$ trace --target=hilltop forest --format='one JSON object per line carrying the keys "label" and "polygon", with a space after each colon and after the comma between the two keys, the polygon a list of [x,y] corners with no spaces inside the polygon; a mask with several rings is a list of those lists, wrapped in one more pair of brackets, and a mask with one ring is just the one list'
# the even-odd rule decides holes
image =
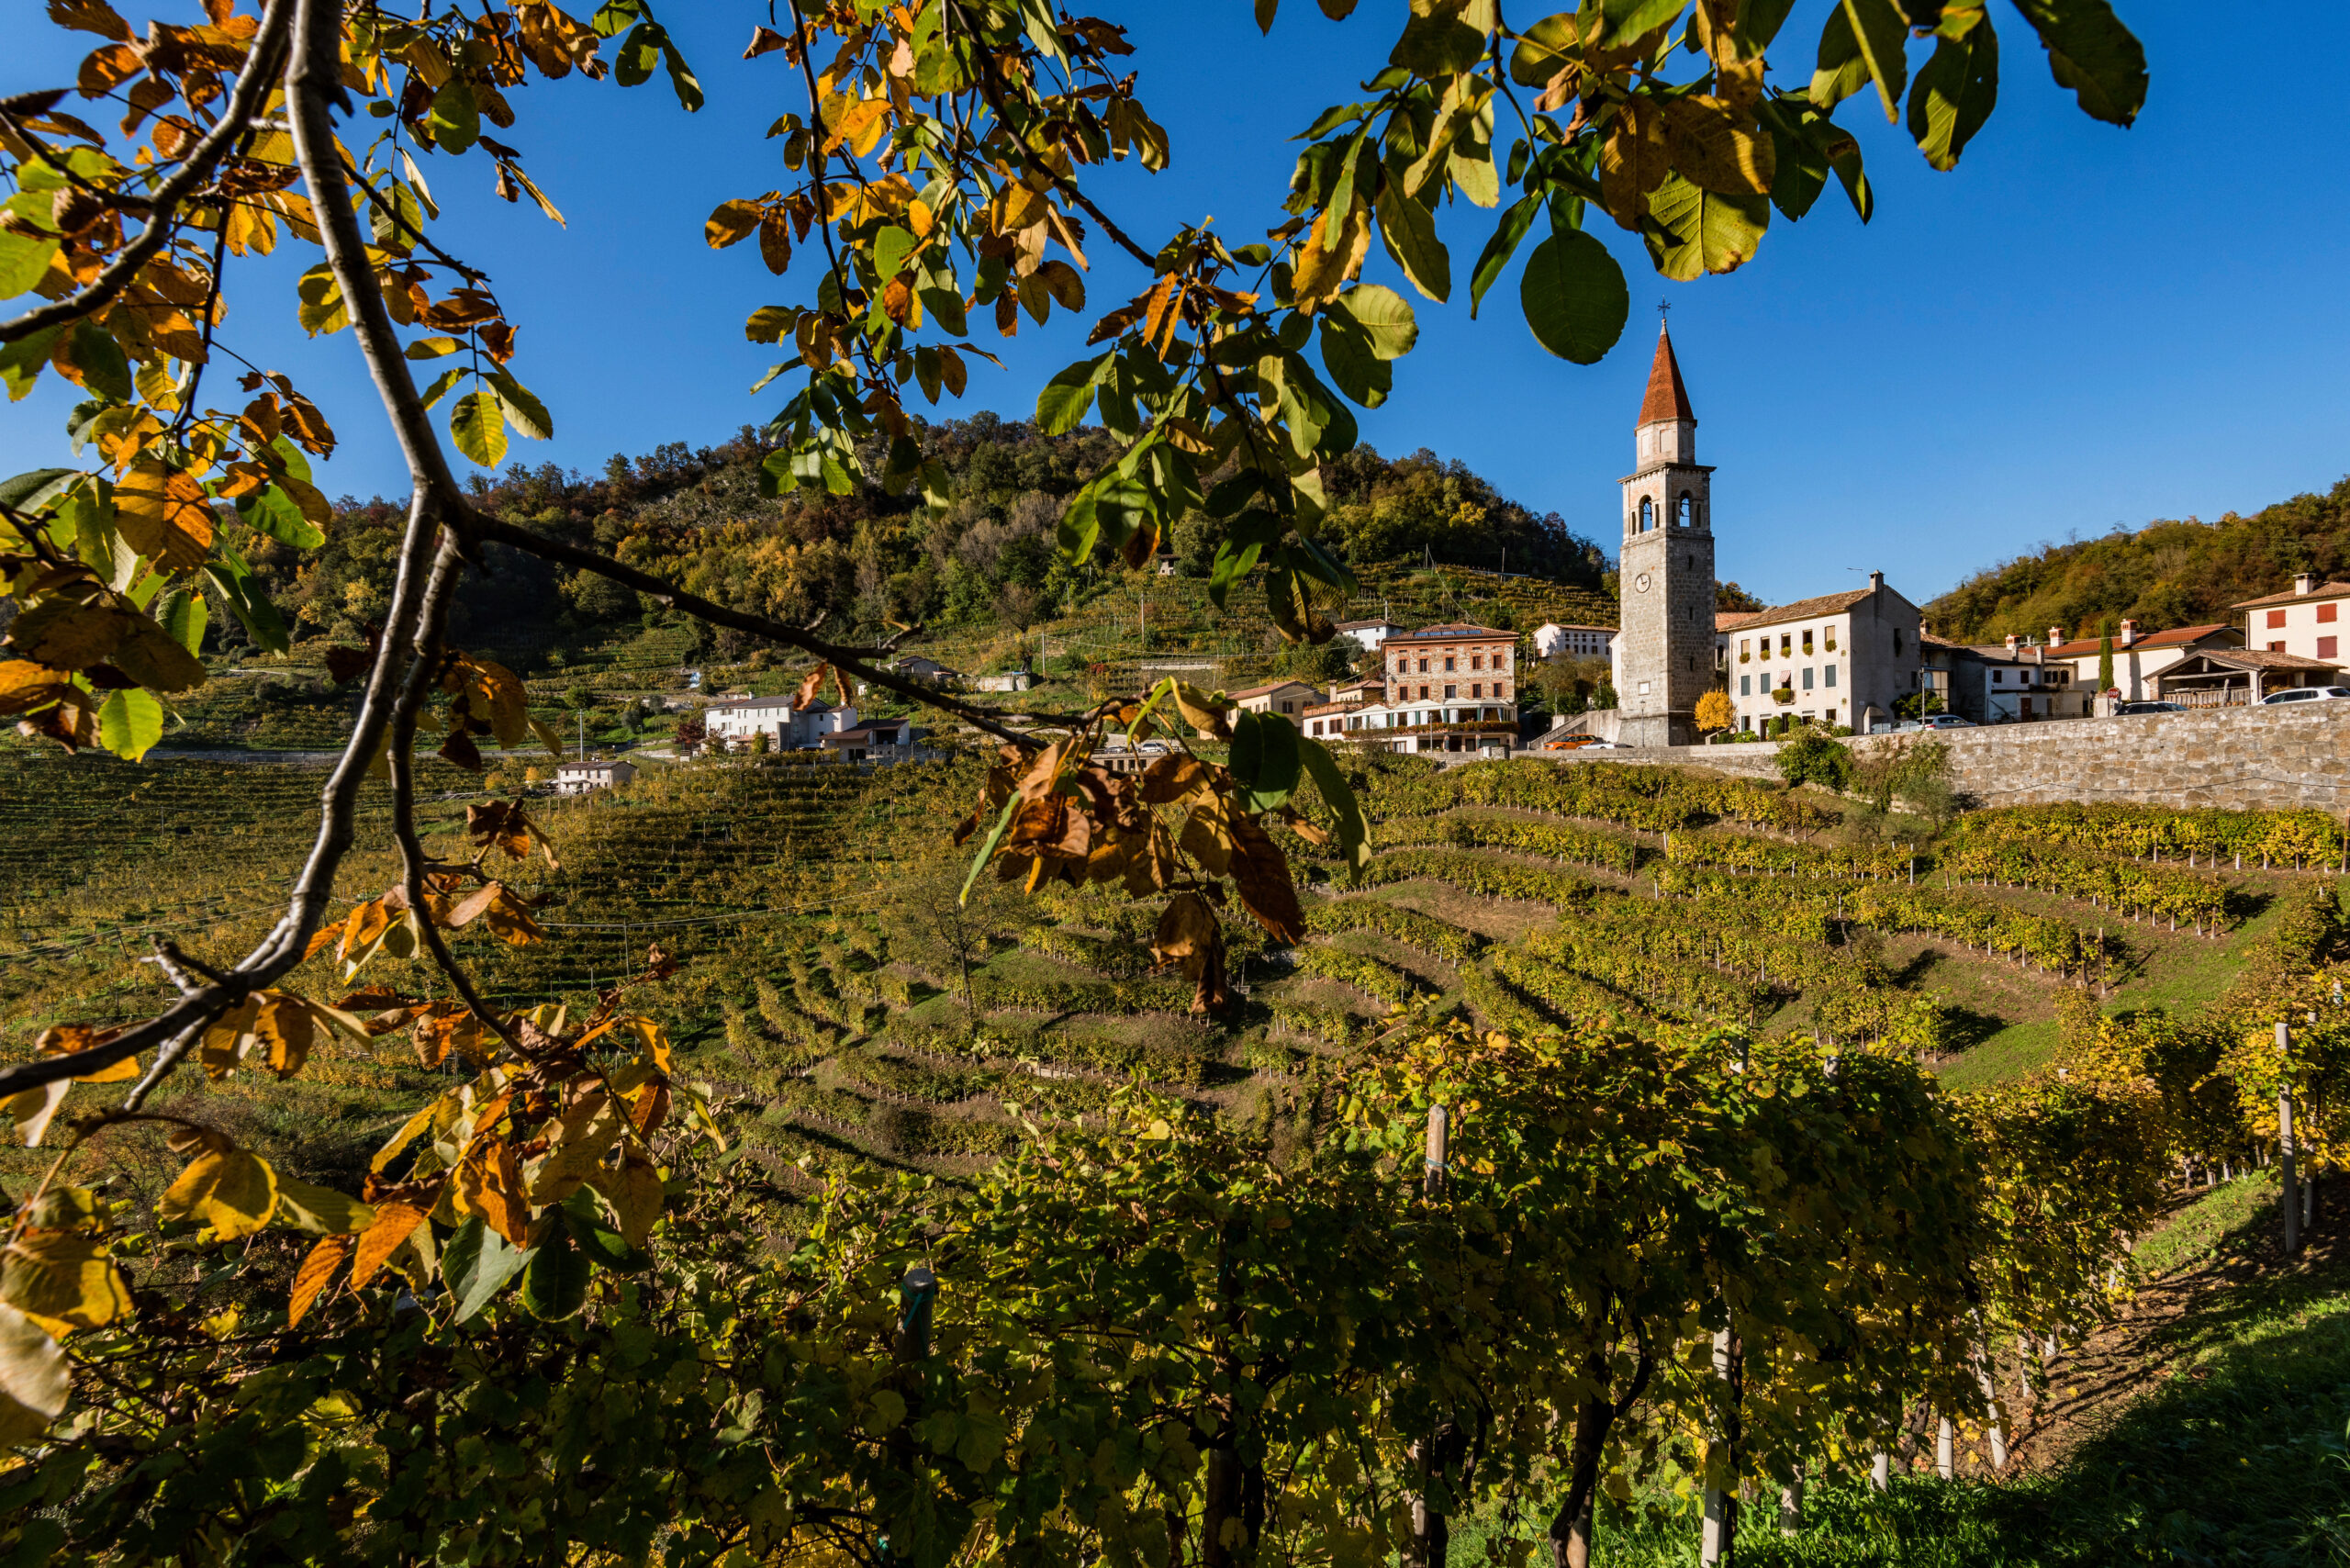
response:
{"label": "hilltop forest", "polygon": [[[987,412],[932,426],[924,439],[948,472],[955,502],[942,516],[926,519],[915,496],[892,497],[869,483],[851,495],[763,494],[761,464],[776,447],[751,426],[715,448],[669,442],[633,459],[615,454],[599,477],[520,465],[474,480],[474,504],[507,521],[606,551],[732,607],[804,622],[823,615],[865,635],[896,624],[1029,628],[1119,575],[1113,552],[1075,566],[1058,556],[1054,532],[1069,494],[1118,458],[1118,442],[1096,427],[1051,438]],[[1558,514],[1534,515],[1460,463],[1425,451],[1392,460],[1361,444],[1322,468],[1331,506],[1323,538],[1355,567],[1403,560],[1488,569],[1501,563],[1572,587],[1598,589],[1610,565],[1597,544],[1573,532]],[[344,498],[320,547],[304,551],[260,541],[256,563],[297,634],[357,641],[386,603],[405,501]],[[492,544],[495,571],[467,581],[456,602],[457,636],[496,627],[503,637],[615,627],[640,618],[637,597],[616,585]],[[1169,538],[1179,575],[1205,578],[1222,538],[1222,522],[1197,513],[1180,521]],[[223,637],[240,635],[232,621],[218,617]]]}
{"label": "hilltop forest", "polygon": [[2245,516],[2230,512],[2216,521],[2157,521],[2133,532],[2118,529],[2098,538],[2045,544],[2038,551],[1983,570],[1924,607],[1929,630],[1960,642],[1990,642],[2011,633],[2039,636],[2053,624],[2076,636],[2096,632],[2102,624],[2131,617],[2145,631],[2227,621],[2233,603],[2281,589],[2295,574],[2311,571],[2323,579],[2350,574],[2350,476],[2322,494],[2304,493]]}

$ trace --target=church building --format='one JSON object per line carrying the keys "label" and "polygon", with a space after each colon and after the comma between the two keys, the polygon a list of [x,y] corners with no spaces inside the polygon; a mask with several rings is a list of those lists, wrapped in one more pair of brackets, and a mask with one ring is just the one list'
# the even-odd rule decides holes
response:
{"label": "church building", "polygon": [[1695,417],[1667,332],[1662,324],[1636,431],[1636,469],[1623,479],[1623,539],[1619,555],[1620,629],[1610,649],[1621,741],[1633,745],[1686,745],[1695,741],[1695,711],[1699,697],[1716,683],[1715,557],[1709,496],[1711,468],[1696,463]]}

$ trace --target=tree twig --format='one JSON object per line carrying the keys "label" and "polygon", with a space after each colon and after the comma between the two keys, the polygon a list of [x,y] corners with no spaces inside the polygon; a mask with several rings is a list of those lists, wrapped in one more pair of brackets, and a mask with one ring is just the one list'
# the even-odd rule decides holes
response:
{"label": "tree twig", "polygon": [[510,1045],[516,1041],[511,1026],[485,1004],[476,987],[453,957],[427,904],[424,879],[426,859],[415,827],[413,745],[420,711],[433,682],[460,558],[453,535],[443,532],[435,556],[415,635],[414,651],[394,712],[386,757],[394,797],[393,826],[402,860],[402,883],[410,913],[432,958],[470,1013]]}
{"label": "tree twig", "polygon": [[1001,723],[995,713],[926,689],[915,681],[863,663],[861,650],[830,643],[808,630],[763,616],[735,610],[688,592],[661,578],[601,554],[542,536],[501,520],[475,513],[468,527],[478,539],[503,543],[531,555],[595,573],[706,622],[802,650],[872,685],[900,694],[919,704],[956,715],[991,735],[1024,749],[1035,749],[1036,741]]}
{"label": "tree twig", "polygon": [[161,182],[148,200],[152,211],[140,235],[117,254],[90,284],[62,299],[46,303],[0,325],[0,342],[16,342],[41,330],[88,315],[118,296],[171,236],[177,206],[201,185],[231,145],[248,130],[248,122],[275,81],[278,54],[285,43],[290,19],[300,0],[271,0],[263,13],[242,72],[219,120],[182,165]]}

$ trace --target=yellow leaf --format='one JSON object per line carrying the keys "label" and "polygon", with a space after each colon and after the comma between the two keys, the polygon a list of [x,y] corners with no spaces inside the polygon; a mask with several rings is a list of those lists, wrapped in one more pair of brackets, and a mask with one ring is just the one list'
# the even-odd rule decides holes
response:
{"label": "yellow leaf", "polygon": [[270,1165],[245,1150],[208,1151],[192,1161],[162,1196],[157,1210],[164,1219],[195,1218],[209,1225],[222,1239],[237,1238],[258,1231],[267,1225],[277,1203],[277,1179]]}
{"label": "yellow leaf", "polygon": [[0,1447],[14,1447],[36,1442],[65,1408],[70,1386],[66,1359],[57,1341],[22,1313],[0,1302]]}
{"label": "yellow leaf", "polygon": [[70,1089],[70,1082],[62,1080],[11,1096],[0,1105],[11,1117],[28,1147],[38,1147],[50,1120]]}
{"label": "yellow leaf", "polygon": [[169,570],[189,571],[203,566],[214,536],[213,515],[204,488],[182,470],[169,469],[151,458],[136,463],[114,488],[118,530],[138,553]]}
{"label": "yellow leaf", "polygon": [[330,1236],[364,1232],[372,1226],[375,1213],[370,1205],[337,1191],[281,1175],[277,1179],[278,1203],[274,1221],[310,1232]]}
{"label": "yellow leaf", "polygon": [[618,1169],[599,1168],[588,1174],[588,1182],[610,1203],[625,1239],[633,1246],[643,1246],[662,1209],[662,1183],[657,1171],[643,1157],[632,1151]]}
{"label": "yellow leaf", "polygon": [[0,1270],[0,1301],[62,1327],[95,1328],[130,1309],[128,1283],[104,1253],[104,1241],[72,1231],[32,1230],[11,1244]]}
{"label": "yellow leaf", "polygon": [[353,1248],[353,1238],[344,1235],[328,1235],[313,1248],[298,1269],[288,1297],[288,1328],[297,1325]]}

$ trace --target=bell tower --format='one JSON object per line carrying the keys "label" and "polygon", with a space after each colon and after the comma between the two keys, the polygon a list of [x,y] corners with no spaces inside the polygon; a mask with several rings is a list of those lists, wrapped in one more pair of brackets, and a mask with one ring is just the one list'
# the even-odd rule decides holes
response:
{"label": "bell tower", "polygon": [[1636,467],[1621,483],[1624,506],[1622,545],[1619,554],[1619,631],[1615,671],[1621,739],[1628,745],[1655,745],[1694,744],[1694,712],[1699,697],[1713,685],[1715,660],[1715,559],[1709,501],[1710,468],[1695,462],[1695,417],[1670,338],[1662,322],[1636,430]]}

